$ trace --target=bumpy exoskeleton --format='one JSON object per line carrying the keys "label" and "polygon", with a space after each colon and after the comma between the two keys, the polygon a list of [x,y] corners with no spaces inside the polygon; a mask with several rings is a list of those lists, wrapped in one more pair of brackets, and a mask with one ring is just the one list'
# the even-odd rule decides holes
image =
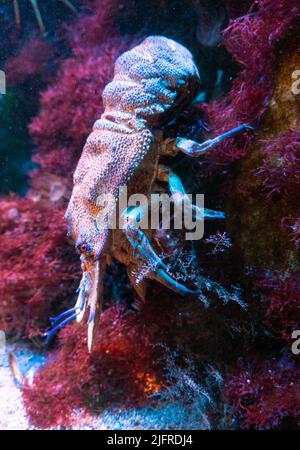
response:
{"label": "bumpy exoskeleton", "polygon": [[[57,325],[48,333],[49,337],[59,328],[72,319],[82,320],[86,307],[90,309],[88,323],[88,346],[91,351],[95,326],[99,321],[102,297],[102,281],[106,263],[113,257],[126,265],[130,279],[141,297],[145,295],[145,286],[134,282],[134,270],[144,261],[151,266],[148,277],[155,279],[177,292],[189,295],[197,295],[197,290],[188,288],[172,278],[168,272],[168,268],[154,250],[151,240],[152,234],[151,230],[143,231],[137,226],[138,219],[144,212],[139,207],[123,212],[127,219],[127,226],[122,229],[111,230],[109,224],[118,200],[119,188],[127,184],[129,194],[142,193],[148,196],[152,193],[162,191],[158,181],[166,183],[177,202],[184,201],[186,194],[183,186],[178,177],[172,171],[161,164],[161,156],[175,156],[179,150],[190,156],[198,156],[224,139],[251,127],[242,125],[216,138],[200,144],[182,137],[170,142],[163,141],[161,130],[164,124],[177,116],[182,109],[190,103],[196,95],[200,85],[200,75],[191,54],[186,48],[172,40],[159,36],[153,36],[147,38],[138,46],[120,56],[116,61],[113,81],[106,86],[103,94],[104,112],[99,120],[95,122],[93,129],[87,140],[74,175],[74,187],[65,218],[69,224],[69,230],[81,255],[83,275],[79,289],[79,295],[75,307],[51,321]],[[224,218],[224,213],[209,210],[197,211],[197,206],[190,204],[196,216],[202,215],[209,218]],[[114,202],[99,203],[98,199],[104,196],[115,199]]]}
{"label": "bumpy exoskeleton", "polygon": [[110,204],[100,212],[95,203],[100,194],[112,194],[117,197],[119,186],[127,184],[144,158],[149,152],[154,139],[153,130],[160,128],[167,119],[192,100],[199,85],[199,74],[191,55],[183,46],[163,37],[149,37],[140,45],[120,56],[116,61],[113,81],[106,86],[103,93],[104,113],[96,122],[84,148],[74,176],[74,186],[66,217],[78,246],[87,245],[98,259],[106,241],[106,230],[99,229],[96,218],[100,214],[109,220]]}

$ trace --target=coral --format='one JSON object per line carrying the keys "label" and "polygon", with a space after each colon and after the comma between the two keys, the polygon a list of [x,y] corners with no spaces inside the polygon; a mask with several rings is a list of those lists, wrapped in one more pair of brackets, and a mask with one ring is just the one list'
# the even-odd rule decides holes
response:
{"label": "coral", "polygon": [[75,255],[71,247],[67,245],[63,220],[63,212],[52,208],[45,204],[15,197],[1,198],[0,204],[1,216],[0,229],[1,233],[0,238],[1,253],[0,262],[2,275],[0,283],[0,293],[2,300],[0,306],[0,327],[8,333],[31,337],[39,336],[48,323],[47,318],[54,308],[63,307],[64,302],[73,293],[80,268]]}

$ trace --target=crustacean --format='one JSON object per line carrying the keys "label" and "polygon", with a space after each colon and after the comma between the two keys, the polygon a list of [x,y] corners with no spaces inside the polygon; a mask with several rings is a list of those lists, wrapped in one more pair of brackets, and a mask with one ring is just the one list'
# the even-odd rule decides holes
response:
{"label": "crustacean", "polygon": [[[121,228],[110,229],[109,225],[115,205],[110,201],[100,205],[98,199],[105,194],[116,200],[117,205],[120,186],[127,185],[128,194],[142,193],[148,196],[151,192],[161,192],[161,183],[165,183],[165,190],[172,191],[174,202],[182,202],[186,196],[184,188],[178,176],[160,163],[163,157],[174,156],[179,152],[184,152],[187,156],[198,157],[225,139],[252,127],[243,124],[224,134],[200,144],[184,138],[163,141],[161,127],[172,119],[195,98],[200,84],[200,75],[191,54],[186,48],[174,41],[161,36],[152,36],[147,38],[138,46],[120,56],[116,61],[113,81],[106,86],[103,93],[104,112],[99,120],[95,122],[92,133],[89,135],[74,175],[74,187],[65,217],[69,225],[69,233],[73,238],[81,255],[82,268],[83,274],[75,307],[52,319],[53,329],[47,333],[48,338],[59,328],[74,319],[80,322],[89,308],[88,329],[88,347],[90,352],[101,309],[103,276],[106,265],[113,257],[127,266],[129,277],[140,296],[144,295],[143,287],[134,280],[134,269],[138,268],[142,261],[148,263],[151,268],[147,277],[157,280],[179,294],[197,295],[197,289],[188,287],[174,279],[168,272],[167,265],[154,249],[152,240],[153,230],[141,230],[138,224],[141,216],[145,212],[141,206],[128,208],[121,213],[126,219],[126,225]],[[224,218],[224,213],[205,209],[201,210],[191,203],[187,203],[196,215],[211,218]]]}

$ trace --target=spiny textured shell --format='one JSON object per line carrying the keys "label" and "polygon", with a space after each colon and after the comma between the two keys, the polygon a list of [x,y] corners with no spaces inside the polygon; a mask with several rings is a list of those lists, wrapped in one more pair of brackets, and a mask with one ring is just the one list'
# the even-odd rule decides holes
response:
{"label": "spiny textured shell", "polygon": [[78,246],[85,244],[94,255],[99,256],[108,232],[100,227],[95,218],[101,216],[101,222],[108,223],[112,208],[109,203],[100,210],[97,206],[97,199],[100,194],[108,194],[117,195],[119,186],[126,184],[130,179],[144,157],[150,150],[153,137],[152,130],[159,127],[172,115],[192,100],[197,90],[200,78],[191,53],[180,44],[161,36],[153,36],[147,38],[138,46],[120,56],[116,61],[113,81],[106,86],[103,93],[104,111],[100,119],[95,122],[92,132],[88,138],[74,175],[74,188],[66,214],[70,227],[70,231]]}

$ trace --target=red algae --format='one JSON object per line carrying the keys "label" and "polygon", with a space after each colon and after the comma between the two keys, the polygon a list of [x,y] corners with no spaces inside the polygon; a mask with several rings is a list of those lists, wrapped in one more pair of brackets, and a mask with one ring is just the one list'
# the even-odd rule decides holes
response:
{"label": "red algae", "polygon": [[300,131],[290,130],[273,139],[268,139],[263,142],[264,146],[262,155],[263,159],[262,166],[257,170],[256,174],[261,180],[263,189],[268,198],[280,195],[285,195],[289,197],[289,202],[292,203],[295,201],[295,196],[299,196],[300,180]]}
{"label": "red algae", "polygon": [[[300,12],[299,0],[263,0],[244,3],[227,0],[227,9],[231,20],[223,35],[223,44],[239,68],[228,92],[218,99],[186,111],[185,123],[195,123],[200,112],[215,136],[244,122],[255,127],[254,135],[246,134],[222,143],[202,161],[193,165],[194,185],[204,182],[213,184],[213,201],[227,196],[238,225],[234,226],[230,216],[224,226],[210,232],[211,236],[227,236],[230,243],[222,252],[212,252],[203,264],[204,270],[213,274],[219,269],[223,281],[231,281],[232,273],[243,272],[240,280],[249,304],[249,311],[245,313],[234,307],[227,312],[215,306],[207,312],[187,300],[181,301],[153,288],[152,297],[144,303],[137,298],[131,310],[120,305],[126,298],[119,299],[116,306],[105,305],[93,353],[87,351],[85,327],[77,324],[69,325],[60,331],[56,350],[49,355],[47,363],[37,374],[32,385],[23,389],[24,402],[32,424],[41,428],[71,426],[71,417],[75,408],[93,412],[118,403],[122,408],[155,401],[148,396],[164,388],[163,365],[160,358],[165,351],[159,344],[163,343],[200,363],[207,360],[223,368],[225,375],[224,399],[231,427],[257,429],[282,428],[299,428],[300,412],[299,385],[299,364],[290,351],[292,330],[299,329],[299,263],[297,258],[300,242],[299,189],[300,169],[299,160],[300,144],[298,123],[293,118],[288,122],[282,113],[273,113],[276,90],[283,82],[277,74],[278,54],[286,55],[282,44],[295,34]],[[119,0],[93,0],[84,2],[87,10],[67,27],[68,56],[64,56],[56,75],[41,94],[40,110],[29,126],[35,146],[33,159],[39,166],[31,172],[30,187],[25,198],[5,197],[0,200],[0,264],[2,276],[0,283],[0,329],[23,338],[40,336],[49,325],[48,318],[73,302],[80,275],[78,257],[67,240],[63,216],[75,166],[94,121],[103,111],[101,95],[104,87],[112,79],[115,59],[142,39],[140,34],[121,35],[119,18],[130,14]],[[38,76],[44,71],[51,52],[50,46],[39,38],[30,40],[7,64],[10,85],[16,85]],[[179,243],[158,232],[157,237],[169,245],[170,254]],[[112,277],[118,291],[122,282],[117,270]],[[26,65],[21,63],[30,52]],[[272,246],[272,259],[267,251]]]}
{"label": "red algae", "polygon": [[14,86],[22,83],[34,77],[44,74],[48,66],[50,58],[53,57],[53,47],[40,37],[32,37],[20,47],[16,55],[7,60],[5,66],[5,71],[7,75],[7,82],[9,86]]}
{"label": "red algae", "polygon": [[241,361],[238,366],[235,374],[230,377],[226,380],[225,395],[225,399],[232,409],[232,415],[235,419],[234,426],[246,429],[256,429],[260,430],[271,429],[299,429],[300,411],[299,380],[300,368],[295,366],[294,361],[290,358],[285,357],[280,360],[265,361],[261,360],[251,360],[246,363]]}
{"label": "red algae", "polygon": [[69,426],[73,409],[81,409],[94,412],[111,404],[125,407],[129,405],[138,405],[150,395],[156,393],[160,386],[160,378],[158,366],[155,362],[158,352],[153,345],[153,328],[146,326],[144,321],[145,317],[134,313],[126,315],[123,308],[111,307],[104,312],[101,317],[101,325],[92,355],[87,350],[85,327],[76,325],[67,326],[60,334],[60,350],[53,355],[49,355],[49,361],[45,368],[39,371],[32,386],[24,389],[24,402],[33,424],[38,427]]}
{"label": "red algae", "polygon": [[263,301],[266,306],[265,318],[264,320],[272,334],[275,338],[284,339],[289,345],[291,341],[292,332],[300,328],[300,314],[299,297],[300,293],[299,272],[288,274],[276,274],[278,275],[270,278],[266,276],[260,283],[259,285],[263,290]]}
{"label": "red algae", "polygon": [[[224,32],[224,44],[233,57],[241,66],[241,70],[238,76],[233,82],[230,92],[218,101],[214,101],[207,107],[208,121],[211,128],[218,134],[240,123],[249,123],[257,127],[268,107],[273,90],[274,82],[274,70],[279,44],[290,30],[300,13],[300,6],[297,0],[291,2],[284,0],[274,3],[268,0],[255,1],[248,13],[233,20]],[[217,152],[213,152],[208,157],[212,170],[216,167],[223,168],[235,161],[239,160],[247,152],[250,136],[238,140],[225,142],[220,145]]]}
{"label": "red algae", "polygon": [[[232,426],[239,428],[267,429],[272,428],[299,428],[299,369],[297,361],[292,359],[291,346],[291,331],[299,329],[299,268],[297,256],[299,210],[299,136],[297,118],[297,100],[288,100],[291,74],[297,58],[292,55],[293,47],[287,47],[287,69],[277,70],[277,58],[282,41],[293,35],[300,10],[300,3],[283,1],[275,3],[263,0],[255,2],[247,14],[232,21],[224,34],[225,45],[242,68],[240,73],[233,83],[229,94],[207,106],[208,122],[218,133],[239,123],[248,121],[257,128],[257,139],[249,137],[221,144],[217,151],[208,156],[208,174],[222,173],[230,176],[233,162],[241,161],[241,165],[235,165],[232,173],[238,173],[237,180],[226,184],[231,204],[238,208],[229,230],[243,247],[245,263],[257,266],[252,271],[254,286],[253,294],[259,295],[262,321],[272,344],[258,344],[247,351],[249,358],[243,357],[243,363],[228,368],[229,375],[225,380],[225,400],[229,407]],[[289,357],[281,359],[281,353],[290,353]],[[281,49],[283,65],[284,50]],[[267,350],[269,345],[274,351]]]}
{"label": "red algae", "polygon": [[47,317],[53,309],[65,301],[74,291],[80,268],[75,254],[71,246],[67,245],[63,215],[63,211],[50,208],[45,203],[11,197],[1,199],[0,204],[1,215],[0,228],[1,232],[0,239],[1,251],[0,262],[2,275],[0,283],[0,292],[2,300],[0,306],[0,328],[10,334],[32,337],[41,335],[48,323]]}

